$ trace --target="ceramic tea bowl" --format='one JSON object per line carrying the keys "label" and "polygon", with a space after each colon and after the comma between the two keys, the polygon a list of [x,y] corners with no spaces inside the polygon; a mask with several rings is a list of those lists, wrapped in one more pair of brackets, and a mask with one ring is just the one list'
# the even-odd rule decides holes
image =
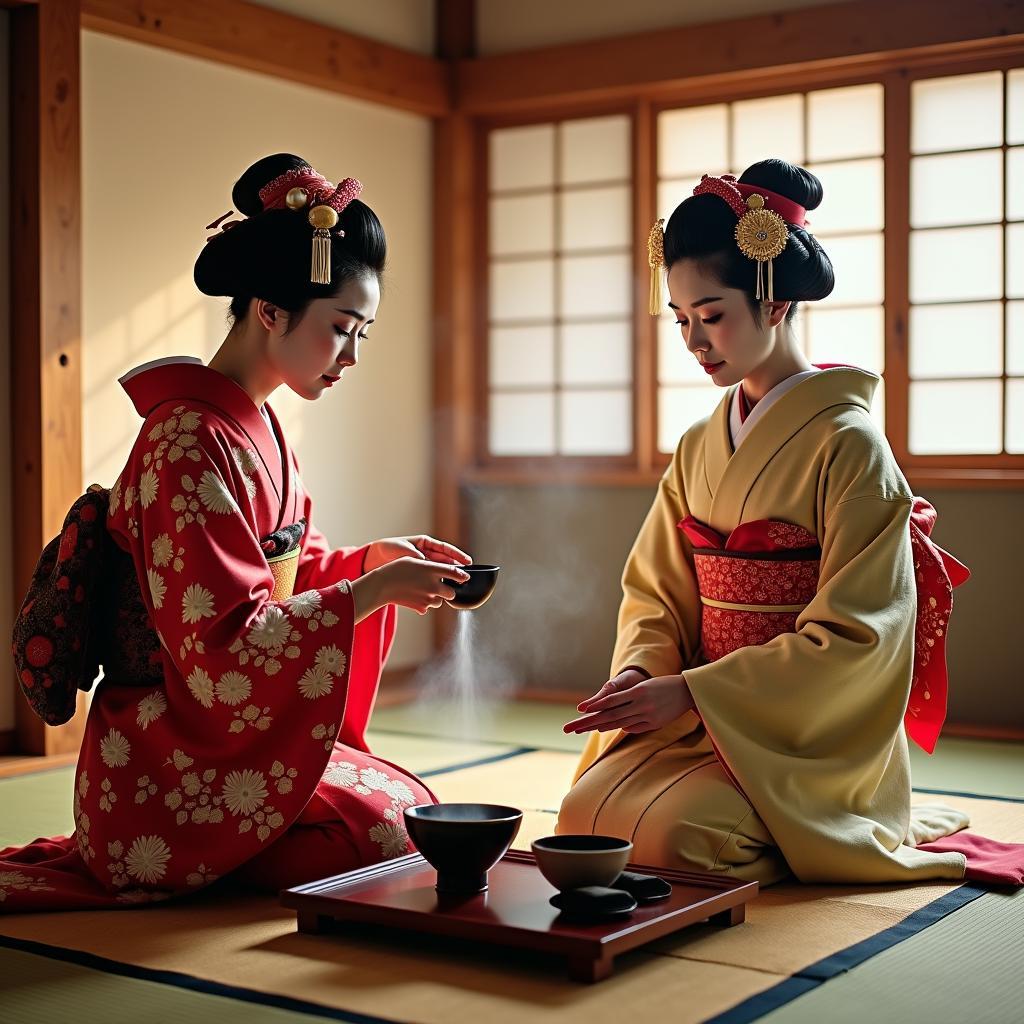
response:
{"label": "ceramic tea bowl", "polygon": [[455,590],[456,594],[447,604],[461,610],[472,610],[480,608],[490,597],[495,588],[500,567],[494,565],[472,564],[467,566],[460,566],[471,576],[468,581],[461,583],[451,579],[444,579],[444,582]]}
{"label": "ceramic tea bowl", "polygon": [[587,834],[573,835],[568,834],[547,837],[534,841],[531,846],[541,873],[557,889],[564,891],[590,886],[610,886],[625,868],[634,845],[629,841],[613,837]]}
{"label": "ceramic tea bowl", "polygon": [[510,806],[472,803],[443,803],[435,805],[426,804],[405,809],[404,817],[410,839],[420,853],[437,871],[437,888],[438,893],[471,894],[485,891],[488,887],[487,873],[507,851],[517,835],[522,822],[522,811]]}

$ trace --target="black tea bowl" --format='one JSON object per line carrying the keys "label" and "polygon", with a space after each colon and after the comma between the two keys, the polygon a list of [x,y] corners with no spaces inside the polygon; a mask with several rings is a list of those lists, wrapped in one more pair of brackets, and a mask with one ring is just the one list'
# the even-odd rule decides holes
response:
{"label": "black tea bowl", "polygon": [[422,804],[405,809],[404,817],[410,839],[426,861],[437,870],[437,892],[468,895],[485,891],[488,887],[487,873],[507,851],[518,833],[522,822],[522,810],[504,805],[469,803]]}
{"label": "black tea bowl", "polygon": [[471,576],[468,581],[461,583],[451,579],[445,579],[442,581],[456,590],[455,596],[447,604],[461,610],[472,610],[480,608],[490,597],[495,588],[500,567],[494,565],[472,564],[467,566],[459,566]]}

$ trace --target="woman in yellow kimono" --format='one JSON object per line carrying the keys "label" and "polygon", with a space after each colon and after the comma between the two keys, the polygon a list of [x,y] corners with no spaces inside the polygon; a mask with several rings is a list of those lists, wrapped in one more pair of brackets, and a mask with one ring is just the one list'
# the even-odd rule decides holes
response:
{"label": "woman in yellow kimono", "polygon": [[705,178],[652,238],[652,269],[668,268],[668,288],[685,346],[726,395],[714,412],[683,435],[626,565],[611,679],[578,709],[583,714],[564,729],[590,734],[571,790],[561,806],[558,832],[611,834],[632,840],[636,862],[717,872],[767,884],[794,873],[802,881],[871,883],[936,878],[1020,881],[1024,849],[959,833],[969,822],[963,813],[938,805],[912,809],[908,735],[931,751],[945,715],[944,640],[953,587],[967,571],[928,540],[934,511],[914,497],[869,412],[878,377],[855,367],[812,367],[791,330],[798,302],[825,298],[833,288],[832,264],[805,226],[806,212],[821,203],[822,187],[813,174],[780,160],[764,160],[738,178]]}

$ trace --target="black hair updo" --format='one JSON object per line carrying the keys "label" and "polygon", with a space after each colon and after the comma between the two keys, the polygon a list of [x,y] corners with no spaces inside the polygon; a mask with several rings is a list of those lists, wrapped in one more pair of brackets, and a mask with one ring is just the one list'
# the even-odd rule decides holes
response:
{"label": "black hair updo", "polygon": [[[735,237],[737,218],[730,205],[716,195],[702,194],[688,197],[675,209],[665,229],[664,262],[667,269],[682,259],[696,259],[726,287],[744,290],[756,319],[760,316],[760,303],[755,298],[756,263],[739,250]],[[789,236],[785,249],[773,262],[774,294],[776,300],[793,302],[786,319],[791,322],[799,301],[819,300],[829,295],[835,285],[832,265],[822,246],[806,228],[787,223]],[[817,177],[805,169],[777,158],[768,158],[752,165],[737,179],[741,183],[761,187],[785,197],[810,210],[817,208],[823,199],[822,185]]]}
{"label": "black hair updo", "polygon": [[315,284],[310,279],[312,228],[307,220],[308,210],[274,209],[265,212],[258,191],[286,171],[308,166],[308,162],[292,154],[277,154],[259,159],[244,172],[232,189],[232,204],[247,218],[210,239],[194,264],[194,283],[206,295],[231,297],[230,312],[236,322],[245,318],[252,298],[265,299],[289,313],[289,328],[294,327],[311,301],[335,295],[345,281],[368,275],[382,276],[388,255],[383,227],[371,208],[356,198],[339,214],[338,230],[331,235],[331,284]]}

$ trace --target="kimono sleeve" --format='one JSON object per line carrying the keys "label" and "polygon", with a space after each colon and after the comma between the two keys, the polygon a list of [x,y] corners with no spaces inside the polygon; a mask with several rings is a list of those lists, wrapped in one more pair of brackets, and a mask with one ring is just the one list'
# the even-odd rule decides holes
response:
{"label": "kimono sleeve", "polygon": [[902,722],[910,686],[914,641],[915,594],[908,523],[912,499],[904,496],[862,496],[838,502],[824,521],[819,590],[797,619],[795,632],[785,633],[764,644],[740,648],[710,664],[686,670],[685,675],[698,712],[726,765],[766,824],[796,875],[803,881],[839,878],[851,881],[898,877],[891,853],[904,840],[910,784],[894,785],[893,767],[906,759]]}
{"label": "kimono sleeve", "polygon": [[612,676],[629,667],[638,667],[653,676],[678,673],[691,662],[699,644],[699,597],[693,567],[687,556],[688,544],[676,526],[685,514],[671,467],[660,483],[657,494],[628,558],[622,577],[623,596],[618,617],[617,638],[612,661]]}
{"label": "kimono sleeve", "polygon": [[[167,711],[181,734],[223,743],[225,735],[236,735],[236,745],[268,743],[261,733],[276,735],[282,748],[289,736],[308,735],[318,723],[341,722],[346,699],[354,629],[353,597],[344,578],[288,601],[271,600],[274,580],[258,541],[256,526],[242,510],[252,506],[232,491],[229,458],[214,431],[199,426],[185,455],[172,462],[168,454],[151,462],[138,476],[137,488],[125,489],[120,532],[130,547],[150,615],[164,647]],[[257,715],[253,722],[237,713]]]}

